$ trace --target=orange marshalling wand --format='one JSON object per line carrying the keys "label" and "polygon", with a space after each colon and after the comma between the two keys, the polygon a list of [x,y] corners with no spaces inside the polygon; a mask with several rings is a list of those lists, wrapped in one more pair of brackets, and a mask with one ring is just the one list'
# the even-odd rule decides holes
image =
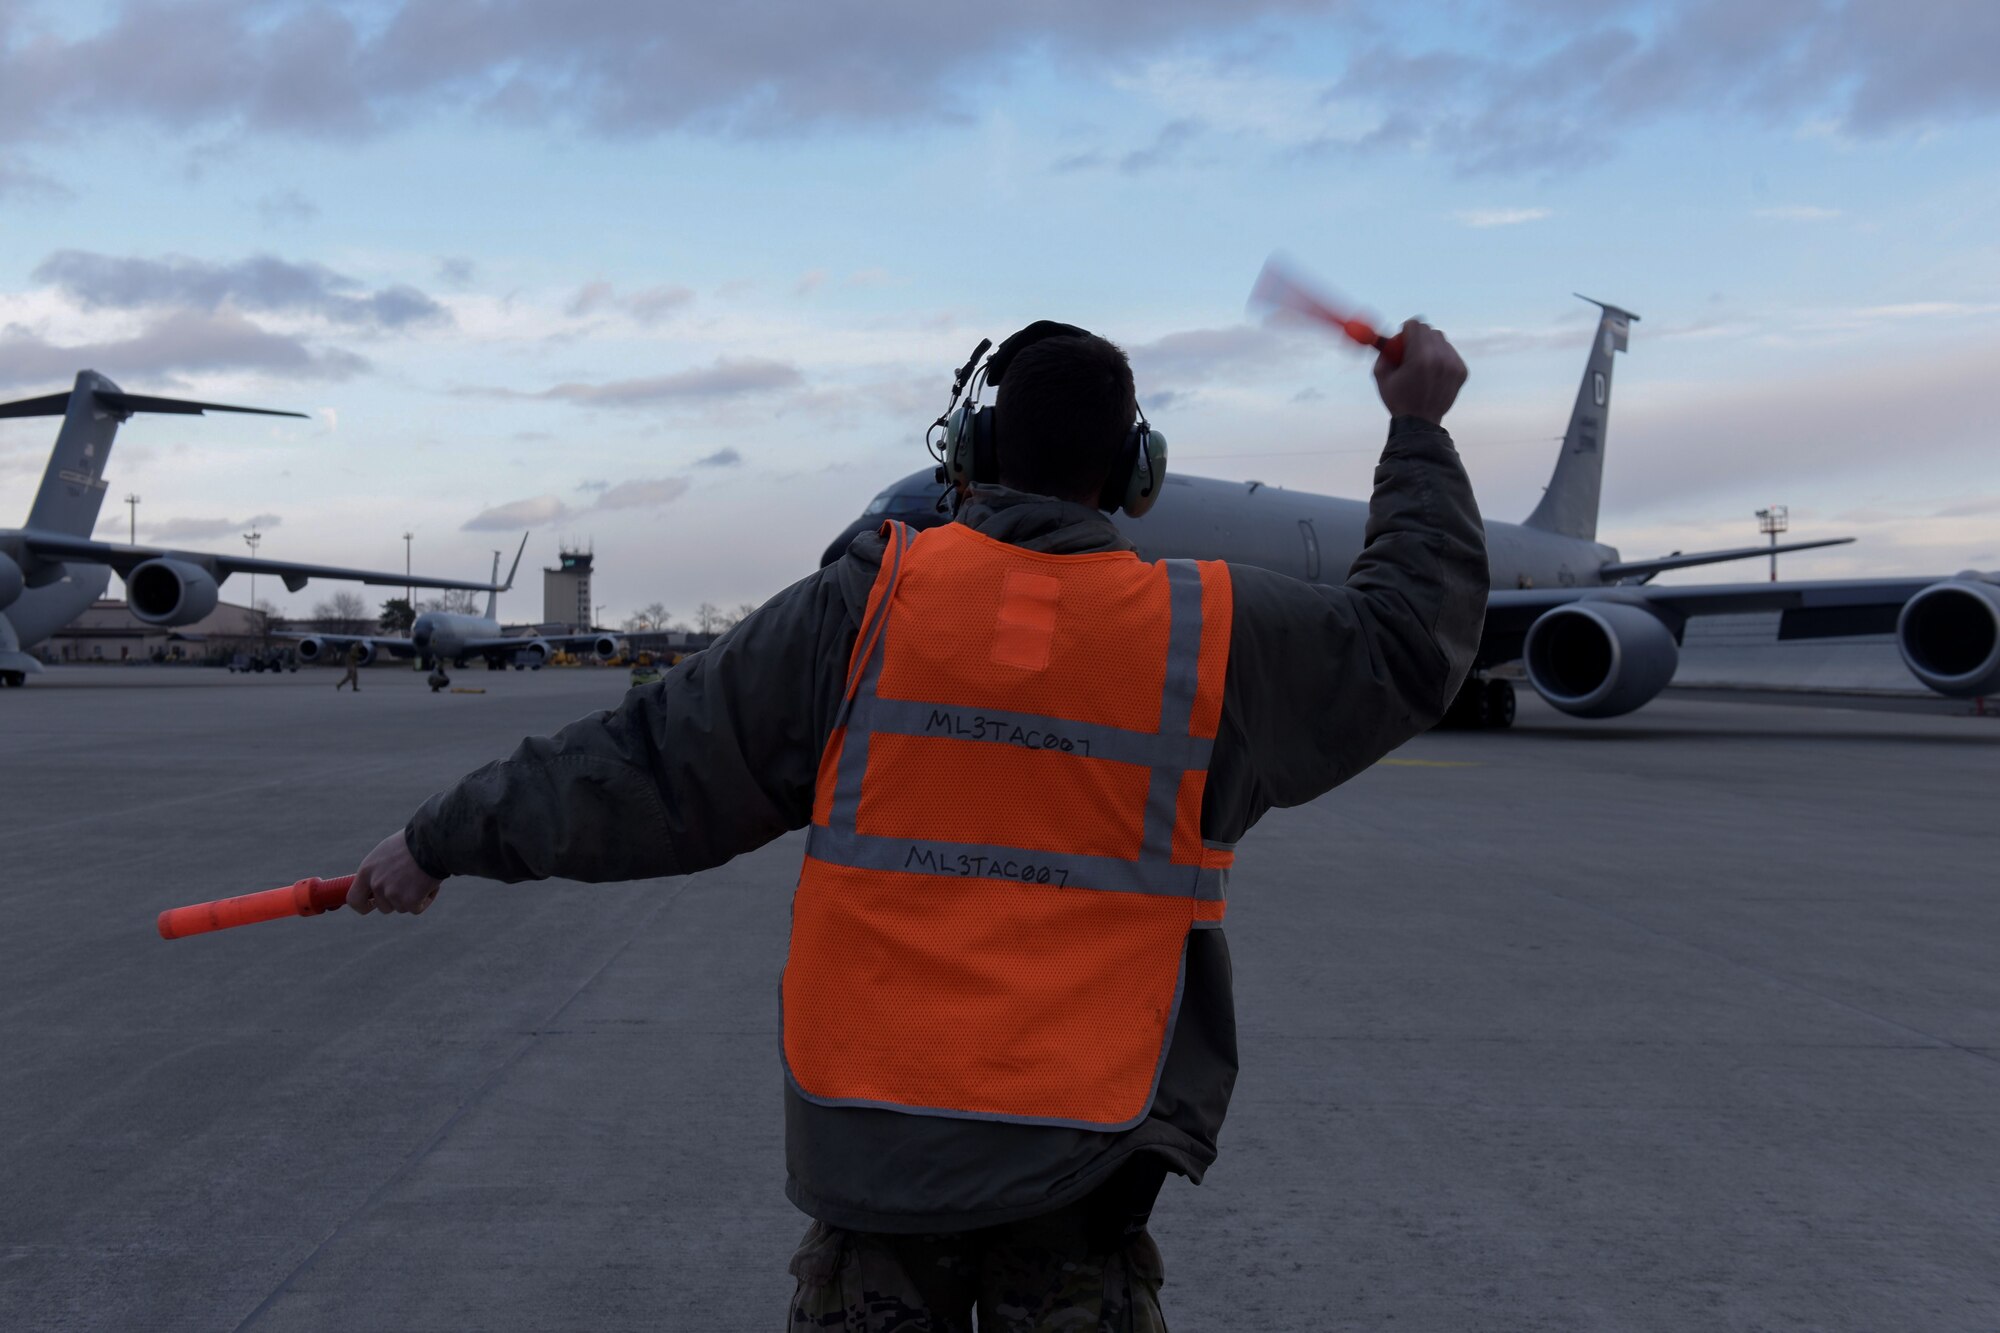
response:
{"label": "orange marshalling wand", "polygon": [[285,887],[171,909],[160,913],[156,924],[161,937],[168,940],[287,917],[317,915],[342,907],[354,877],[350,875],[324,880],[312,876]]}
{"label": "orange marshalling wand", "polygon": [[1385,338],[1365,319],[1356,314],[1343,314],[1336,307],[1332,298],[1314,290],[1274,258],[1267,261],[1254,286],[1250,300],[1252,305],[1289,311],[1331,326],[1357,343],[1375,348],[1392,365],[1401,365],[1405,341],[1401,333]]}

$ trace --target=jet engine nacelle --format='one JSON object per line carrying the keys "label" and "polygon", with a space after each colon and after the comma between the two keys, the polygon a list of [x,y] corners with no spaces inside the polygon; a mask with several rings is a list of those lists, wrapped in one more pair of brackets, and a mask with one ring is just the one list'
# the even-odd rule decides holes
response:
{"label": "jet engine nacelle", "polygon": [[216,579],[204,569],[188,562],[167,558],[155,558],[135,566],[125,577],[130,612],[140,621],[157,626],[179,626],[195,622],[213,611],[219,601],[219,588]]}
{"label": "jet engine nacelle", "polygon": [[601,635],[594,641],[593,648],[595,656],[601,661],[609,661],[623,654],[626,649],[626,643],[621,639],[612,635]]}
{"label": "jet engine nacelle", "polygon": [[1594,599],[1558,606],[1540,616],[1528,630],[1523,653],[1527,676],[1538,693],[1557,709],[1579,717],[1602,718],[1630,713],[1655,697],[1669,683],[1678,665],[1678,644],[1667,624],[1640,606]]}
{"label": "jet engine nacelle", "polygon": [[2000,692],[2000,587],[1970,576],[1930,585],[1906,602],[1897,618],[1896,639],[1907,668],[1929,689],[1951,697],[1975,697]]}
{"label": "jet engine nacelle", "polygon": [[536,639],[521,646],[517,651],[517,660],[534,669],[538,669],[547,663],[553,655],[553,649],[547,641]]}
{"label": "jet engine nacelle", "polygon": [[[307,663],[315,663],[323,660],[337,662],[343,661],[346,647],[341,643],[314,636],[309,636],[299,640],[295,647],[300,660]],[[361,665],[373,664],[379,654],[375,643],[370,640],[359,640],[359,644],[362,650]]]}
{"label": "jet engine nacelle", "polygon": [[25,587],[25,575],[18,563],[4,552],[0,552],[0,609],[10,605],[21,595]]}

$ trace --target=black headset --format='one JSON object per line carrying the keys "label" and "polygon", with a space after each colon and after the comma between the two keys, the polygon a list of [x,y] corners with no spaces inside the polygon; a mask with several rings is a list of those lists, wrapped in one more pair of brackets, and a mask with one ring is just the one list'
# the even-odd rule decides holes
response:
{"label": "black headset", "polygon": [[[1068,324],[1041,319],[1012,335],[981,365],[980,360],[992,343],[983,338],[954,376],[950,407],[933,425],[926,439],[939,463],[938,481],[959,484],[989,483],[998,481],[997,412],[994,406],[979,403],[984,386],[999,384],[1019,350],[1049,337],[1092,336],[1087,330]],[[1145,514],[1155,503],[1166,475],[1167,447],[1166,437],[1153,429],[1141,410],[1127,431],[1098,499],[1098,507],[1110,513],[1121,509],[1135,517]],[[970,397],[961,402],[970,383]]]}

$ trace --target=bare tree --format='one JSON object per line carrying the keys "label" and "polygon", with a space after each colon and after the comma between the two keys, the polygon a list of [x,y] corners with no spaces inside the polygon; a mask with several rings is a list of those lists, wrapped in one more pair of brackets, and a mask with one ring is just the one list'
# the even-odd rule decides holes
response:
{"label": "bare tree", "polygon": [[314,618],[322,623],[329,632],[354,635],[368,634],[374,627],[366,602],[355,592],[344,589],[333,593],[314,605]]}
{"label": "bare tree", "polygon": [[696,627],[699,632],[705,634],[715,634],[720,632],[731,623],[721,610],[714,603],[704,602],[698,606],[696,613]]}
{"label": "bare tree", "polygon": [[622,623],[622,628],[627,632],[645,632],[669,629],[670,613],[664,605],[657,601],[634,610]]}
{"label": "bare tree", "polygon": [[732,624],[739,623],[748,618],[758,607],[757,603],[744,602],[737,606],[731,616]]}
{"label": "bare tree", "polygon": [[478,593],[470,589],[448,589],[439,591],[438,595],[419,604],[419,611],[432,611],[471,615],[479,615],[483,609]]}

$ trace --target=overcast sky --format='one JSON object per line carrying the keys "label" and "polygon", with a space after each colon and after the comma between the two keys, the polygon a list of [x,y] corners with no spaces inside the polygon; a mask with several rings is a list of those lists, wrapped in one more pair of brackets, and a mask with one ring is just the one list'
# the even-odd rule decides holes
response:
{"label": "overcast sky", "polygon": [[[1601,536],[1633,556],[1758,540],[1752,510],[1788,502],[1797,536],[1859,535],[1859,545],[1786,561],[1794,577],[2000,567],[2000,171],[2000,7],[1987,0],[1773,0],[1651,4],[1566,0],[1392,6],[1281,0],[1126,0],[963,7],[919,0],[670,6],[638,1],[0,3],[0,399],[54,392],[89,366],[129,389],[309,411],[314,420],[136,418],[119,437],[101,535],[122,537],[135,491],[141,538],[233,549],[253,523],[268,557],[401,567],[406,529],[423,571],[477,573],[525,527],[537,566],[566,538],[595,544],[607,620],[656,599],[675,611],[761,599],[811,569],[827,540],[884,484],[923,463],[921,437],[972,342],[1046,316],[1088,325],[1132,352],[1142,399],[1185,471],[1361,496],[1384,425],[1363,360],[1322,336],[1250,323],[1243,302],[1265,255],[1279,249],[1389,318],[1421,312],[1461,342],[1473,374],[1451,424],[1491,518],[1524,516],[1552,465],[1594,316],[1576,290],[1642,314],[1617,373]],[[0,421],[0,524],[25,517],[54,423]],[[502,601],[503,618],[539,616],[539,579]],[[302,611],[324,587],[278,601]]]}

